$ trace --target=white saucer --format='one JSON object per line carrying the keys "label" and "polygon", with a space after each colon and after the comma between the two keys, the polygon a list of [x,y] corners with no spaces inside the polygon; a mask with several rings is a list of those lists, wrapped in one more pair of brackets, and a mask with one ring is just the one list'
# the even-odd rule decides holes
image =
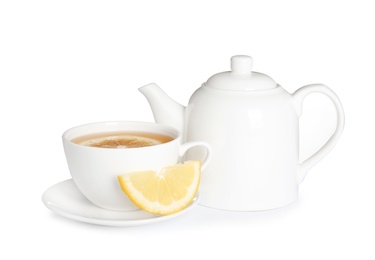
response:
{"label": "white saucer", "polygon": [[194,199],[192,203],[185,209],[177,213],[165,216],[152,214],[142,210],[126,211],[112,211],[101,208],[93,204],[84,197],[77,188],[72,179],[70,179],[54,185],[45,191],[42,197],[42,199],[47,208],[58,214],[68,218],[83,222],[94,224],[109,226],[120,226],[124,227],[141,225],[154,223],[167,220],[178,216],[187,212],[197,205],[199,200],[199,193]]}

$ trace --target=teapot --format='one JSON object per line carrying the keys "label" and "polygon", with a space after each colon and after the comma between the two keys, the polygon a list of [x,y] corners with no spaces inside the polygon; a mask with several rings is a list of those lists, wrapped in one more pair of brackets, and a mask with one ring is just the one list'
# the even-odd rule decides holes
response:
{"label": "teapot", "polygon": [[[250,56],[239,55],[231,57],[231,70],[213,75],[194,92],[190,99],[187,108],[174,101],[154,83],[139,88],[149,101],[156,122],[173,126],[183,132],[184,141],[192,141],[203,140],[209,143],[212,149],[210,163],[202,173],[199,191],[201,196],[200,205],[218,209],[238,211],[255,211],[272,209],[286,206],[297,199],[299,186],[304,179],[307,171],[330,152],[337,142],[343,130],[344,124],[344,112],[340,100],[332,90],[323,84],[314,84],[303,86],[291,94],[286,91],[270,77],[264,74],[252,71],[253,60]],[[299,118],[302,112],[303,98],[312,93],[321,93],[329,97],[333,103],[337,113],[337,125],[335,131],[326,143],[310,157],[299,164]],[[193,149],[187,153],[186,159],[193,158],[204,158],[205,150]]]}

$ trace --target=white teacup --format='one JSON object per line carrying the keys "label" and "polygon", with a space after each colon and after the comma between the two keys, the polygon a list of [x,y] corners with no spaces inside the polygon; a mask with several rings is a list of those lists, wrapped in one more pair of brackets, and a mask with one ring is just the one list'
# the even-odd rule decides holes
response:
{"label": "white teacup", "polygon": [[[181,133],[176,129],[172,127],[160,124],[144,122],[115,121],[117,122],[103,122],[87,124],[75,127],[68,130],[63,134],[63,143],[67,161],[71,175],[77,187],[86,198],[96,205],[105,209],[126,211],[138,209],[128,198],[123,192],[118,182],[117,176],[131,172],[149,170],[159,170],[166,166],[173,165],[179,162],[186,151],[195,146],[202,146],[206,148],[207,153],[202,163],[202,170],[206,167],[210,157],[210,148],[208,144],[201,141],[197,141],[181,144]],[[83,136],[94,135],[104,133],[113,133],[116,132],[128,132],[135,133],[144,132],[165,135],[171,137],[171,141],[150,146],[133,148],[102,148],[87,146],[73,142],[71,141]],[[203,158],[193,158],[198,160]]]}

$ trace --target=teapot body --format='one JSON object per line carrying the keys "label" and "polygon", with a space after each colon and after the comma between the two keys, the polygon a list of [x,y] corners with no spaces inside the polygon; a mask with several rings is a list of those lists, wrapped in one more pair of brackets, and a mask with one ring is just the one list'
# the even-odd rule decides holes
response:
{"label": "teapot body", "polygon": [[[203,171],[201,177],[200,191],[201,195],[200,204],[206,206],[219,209],[239,211],[253,211],[273,209],[287,205],[295,200],[298,195],[298,186],[304,179],[308,170],[312,167],[330,152],[336,144],[343,130],[345,118],[342,105],[337,95],[329,88],[322,84],[312,84],[301,87],[292,94],[288,93],[271,78],[265,74],[252,71],[252,58],[245,55],[236,55],[231,58],[231,71],[221,72],[210,77],[192,96],[186,108],[173,100],[154,83],[145,86],[139,89],[150,102],[156,122],[172,125],[183,132],[183,141],[204,141],[210,144],[211,150],[211,161]],[[334,105],[337,117],[336,128],[334,132],[324,145],[303,162],[299,162],[299,119],[301,115],[304,98],[313,93],[319,93],[328,97]],[[193,147],[186,155],[186,159],[206,158],[205,150]]]}
{"label": "teapot body", "polygon": [[[201,198],[200,205],[221,209],[240,211],[252,211],[269,209],[281,207],[292,202],[297,198],[298,188],[297,176],[298,166],[298,115],[293,103],[292,96],[280,86],[269,90],[249,91],[233,91],[213,89],[204,85],[193,94],[185,111],[184,133],[186,141],[203,140],[209,143],[212,149],[211,162],[202,174],[200,188]],[[187,154],[187,158],[204,158],[204,150],[193,149]]]}

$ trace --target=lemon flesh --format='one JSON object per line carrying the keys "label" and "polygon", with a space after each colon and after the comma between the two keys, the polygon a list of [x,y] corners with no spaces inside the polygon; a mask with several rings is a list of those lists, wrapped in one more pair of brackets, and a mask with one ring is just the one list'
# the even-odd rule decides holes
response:
{"label": "lemon flesh", "polygon": [[118,176],[118,180],[123,191],[135,205],[142,209],[151,213],[165,215],[172,214],[182,210],[190,204],[196,195],[199,186],[201,169],[201,161],[187,161],[182,164],[178,164],[166,167],[158,171],[151,171],[133,172]]}

